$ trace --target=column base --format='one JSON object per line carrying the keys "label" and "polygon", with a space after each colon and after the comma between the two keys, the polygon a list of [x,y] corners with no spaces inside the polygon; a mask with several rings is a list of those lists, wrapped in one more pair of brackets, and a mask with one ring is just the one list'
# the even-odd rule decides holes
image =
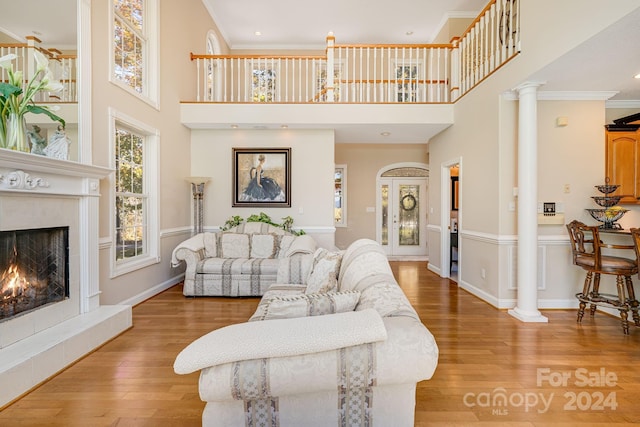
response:
{"label": "column base", "polygon": [[548,318],[542,315],[539,311],[531,312],[525,312],[517,307],[508,311],[508,314],[523,322],[532,323],[548,323]]}

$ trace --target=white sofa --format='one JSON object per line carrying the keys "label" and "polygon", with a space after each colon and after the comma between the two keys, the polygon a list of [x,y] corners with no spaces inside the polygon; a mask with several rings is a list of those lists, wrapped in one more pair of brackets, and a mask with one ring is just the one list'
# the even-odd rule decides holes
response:
{"label": "white sofa", "polygon": [[307,235],[297,236],[280,228],[262,222],[248,222],[224,232],[210,232],[200,233],[181,243],[172,252],[172,266],[176,267],[185,262],[186,266],[183,292],[185,296],[262,296],[270,285],[276,282],[278,269],[287,268],[287,263],[299,263],[300,254],[313,254],[317,245],[313,238]]}
{"label": "white sofa", "polygon": [[[438,349],[433,336],[423,324],[395,280],[381,246],[373,240],[361,239],[349,246],[338,262],[339,268],[333,269],[320,248],[314,255],[306,286],[298,284],[275,284],[265,294],[250,321],[215,330],[191,343],[176,358],[174,369],[177,374],[186,374],[200,370],[199,392],[201,399],[207,402],[203,414],[203,426],[334,426],[345,425],[414,426],[416,382],[431,378],[437,365]],[[324,292],[331,283],[314,277],[316,270],[333,277],[337,287],[325,293],[314,291],[321,287]]]}

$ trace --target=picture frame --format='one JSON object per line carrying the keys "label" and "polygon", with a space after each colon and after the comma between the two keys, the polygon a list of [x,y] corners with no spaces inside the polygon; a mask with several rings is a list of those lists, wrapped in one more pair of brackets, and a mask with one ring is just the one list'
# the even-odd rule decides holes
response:
{"label": "picture frame", "polygon": [[291,148],[233,148],[233,163],[232,190],[233,198],[232,207],[291,207]]}

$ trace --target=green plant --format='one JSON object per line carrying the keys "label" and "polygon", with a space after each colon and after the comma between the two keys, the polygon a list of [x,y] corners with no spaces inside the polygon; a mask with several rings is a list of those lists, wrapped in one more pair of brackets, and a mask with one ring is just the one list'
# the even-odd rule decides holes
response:
{"label": "green plant", "polygon": [[36,64],[35,72],[27,81],[26,85],[23,89],[23,71],[14,71],[12,60],[18,59],[15,54],[10,54],[0,57],[0,66],[8,73],[8,82],[0,82],[0,147],[7,148],[6,135],[9,130],[7,126],[10,114],[21,119],[28,112],[35,114],[44,114],[53,120],[61,123],[64,128],[66,122],[60,117],[53,113],[49,107],[36,105],[33,100],[37,93],[44,91],[55,92],[64,88],[59,81],[55,80],[51,71],[48,67],[48,59],[39,50],[34,50],[34,57]]}
{"label": "green plant", "polygon": [[[294,219],[290,216],[284,217],[282,224],[275,223],[268,215],[261,211],[259,214],[253,214],[247,218],[246,222],[260,222],[269,224],[282,229],[295,235],[304,235],[307,233],[303,230],[293,230],[292,227]],[[245,220],[239,216],[232,216],[225,222],[224,226],[220,228],[222,231],[226,231],[241,224]]]}
{"label": "green plant", "polygon": [[225,222],[224,226],[220,228],[222,230],[220,231],[225,231],[237,226],[243,222],[244,221],[242,217],[238,216],[232,216]]}

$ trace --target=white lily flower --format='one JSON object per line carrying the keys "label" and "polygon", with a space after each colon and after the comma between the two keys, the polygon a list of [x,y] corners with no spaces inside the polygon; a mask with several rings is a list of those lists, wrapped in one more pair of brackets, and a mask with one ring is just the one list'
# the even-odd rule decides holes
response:
{"label": "white lily flower", "polygon": [[34,51],[34,57],[36,64],[36,68],[35,75],[39,72],[48,68],[48,63],[49,63],[48,59],[43,53],[36,49]]}
{"label": "white lily flower", "polygon": [[8,54],[1,57],[0,58],[0,67],[1,67],[8,70],[11,69],[12,63],[13,60],[17,58],[17,55],[13,54]]}
{"label": "white lily flower", "polygon": [[62,83],[57,80],[50,80],[46,82],[46,83],[42,88],[42,90],[53,92],[57,92],[61,91],[64,87]]}

